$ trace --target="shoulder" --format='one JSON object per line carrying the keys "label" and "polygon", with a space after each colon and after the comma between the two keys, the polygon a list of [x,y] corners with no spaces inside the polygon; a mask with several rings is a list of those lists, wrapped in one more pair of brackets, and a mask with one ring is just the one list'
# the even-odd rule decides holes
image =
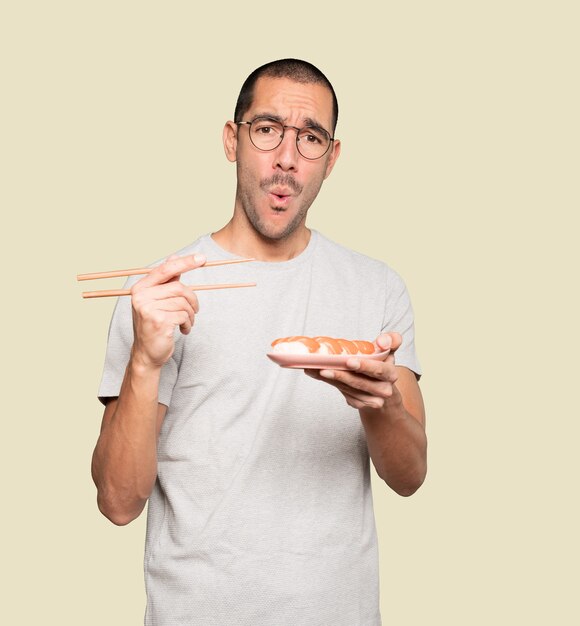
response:
{"label": "shoulder", "polygon": [[318,253],[341,269],[341,271],[352,272],[360,276],[378,281],[390,282],[392,281],[397,282],[402,279],[393,268],[385,262],[356,251],[336,242],[317,232],[317,249]]}

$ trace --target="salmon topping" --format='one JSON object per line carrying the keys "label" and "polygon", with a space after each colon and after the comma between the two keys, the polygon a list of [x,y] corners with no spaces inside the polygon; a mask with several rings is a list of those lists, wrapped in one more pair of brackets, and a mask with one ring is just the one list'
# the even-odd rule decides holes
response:
{"label": "salmon topping", "polygon": [[322,347],[326,348],[325,352],[332,355],[337,355],[346,354],[350,355],[365,354],[372,354],[376,351],[373,343],[361,340],[349,340],[341,338],[335,338],[324,336],[318,336],[313,338],[304,336],[291,336],[276,339],[271,343],[272,347],[284,342],[291,343],[301,343],[308,349],[309,353],[320,353]]}

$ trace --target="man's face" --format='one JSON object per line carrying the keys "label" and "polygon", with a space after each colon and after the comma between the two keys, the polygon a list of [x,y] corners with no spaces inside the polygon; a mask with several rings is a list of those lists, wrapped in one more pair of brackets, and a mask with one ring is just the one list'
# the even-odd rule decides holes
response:
{"label": "man's face", "polygon": [[[261,151],[251,143],[248,125],[236,126],[229,124],[225,126],[226,152],[229,159],[237,161],[237,177],[236,210],[242,210],[255,231],[267,239],[281,240],[291,235],[299,226],[304,224],[308,209],[316,197],[324,180],[330,173],[340,151],[339,142],[333,142],[325,155],[315,160],[307,160],[297,150],[295,129],[286,129],[283,141],[276,149],[267,152]],[[324,85],[298,83],[288,79],[262,77],[257,81],[252,105],[240,121],[250,121],[263,116],[281,119],[284,125],[299,127],[315,124],[325,129],[332,135],[332,95]],[[228,132],[231,145],[228,149]]]}

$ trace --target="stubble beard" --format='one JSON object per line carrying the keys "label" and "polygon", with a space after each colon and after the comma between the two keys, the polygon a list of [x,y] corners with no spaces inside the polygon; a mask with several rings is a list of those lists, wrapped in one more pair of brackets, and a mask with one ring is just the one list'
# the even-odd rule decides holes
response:
{"label": "stubble beard", "polygon": [[245,214],[248,220],[256,232],[265,239],[280,241],[290,237],[305,220],[309,209],[319,191],[323,181],[322,179],[311,189],[307,190],[307,194],[303,197],[295,216],[280,232],[263,221],[255,207],[256,201],[263,190],[275,185],[282,185],[290,187],[297,196],[305,189],[296,181],[292,175],[278,173],[267,179],[260,181],[258,185],[248,177],[238,163],[238,196]]}

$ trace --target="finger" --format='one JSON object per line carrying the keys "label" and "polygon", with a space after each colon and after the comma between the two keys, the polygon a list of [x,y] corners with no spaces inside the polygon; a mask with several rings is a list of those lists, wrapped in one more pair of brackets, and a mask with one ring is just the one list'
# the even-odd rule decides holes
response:
{"label": "finger", "polygon": [[155,317],[159,319],[159,315],[164,313],[185,312],[187,315],[189,320],[190,326],[193,326],[195,319],[195,311],[188,301],[188,300],[182,297],[177,297],[173,298],[168,298],[161,300],[155,300],[148,303],[139,311],[144,318],[150,318]]}
{"label": "finger", "polygon": [[193,324],[188,314],[184,311],[179,311],[175,312],[168,312],[169,320],[173,325],[174,328],[178,326],[182,334],[188,335],[191,330]]}
{"label": "finger", "polygon": [[343,396],[344,396],[348,405],[356,409],[360,409],[365,408],[365,407],[364,403],[359,400],[348,394],[343,392]]}
{"label": "finger", "polygon": [[320,370],[320,376],[324,379],[332,383],[342,391],[346,391],[350,393],[356,393],[361,392],[377,398],[387,398],[391,396],[393,391],[391,382],[382,380],[378,380],[341,370]]}
{"label": "finger", "polygon": [[367,406],[362,398],[358,399],[356,392],[345,387],[339,383],[320,376],[320,371],[312,369],[304,369],[304,373],[310,377],[319,380],[336,388],[344,396],[347,401],[347,403],[355,408],[362,408]]}
{"label": "finger", "polygon": [[[179,282],[181,275],[182,274],[178,274],[169,279],[168,283],[175,282]],[[165,261],[166,262],[175,260],[179,258],[179,255],[175,254],[171,254]]]}
{"label": "finger", "polygon": [[189,304],[197,314],[199,311],[199,302],[196,294],[190,286],[182,283],[176,277],[175,281],[170,282],[151,289],[159,289],[161,294],[167,292],[168,296],[178,297],[180,296],[186,299]]}
{"label": "finger", "polygon": [[189,286],[184,284],[179,281],[173,281],[175,282],[170,282],[148,288],[146,294],[147,301],[152,300],[160,301],[167,298],[176,297],[182,297],[186,299],[194,310],[198,313],[199,307],[199,303],[196,294]]}
{"label": "finger", "polygon": [[179,326],[180,332],[184,335],[188,335],[191,331],[194,322],[190,320],[187,321]]}
{"label": "finger", "polygon": [[133,306],[138,309],[142,308],[155,301],[161,301],[168,298],[177,297],[181,297],[185,298],[196,313],[199,312],[199,303],[196,295],[190,287],[178,281],[170,281],[170,282],[135,291],[132,296]]}
{"label": "finger", "polygon": [[378,380],[386,381],[392,383],[396,382],[398,378],[398,374],[394,364],[394,358],[390,353],[383,362],[369,359],[350,358],[345,362],[350,371]]}
{"label": "finger", "polygon": [[382,384],[380,388],[375,388],[368,392],[353,387],[338,383],[337,388],[342,392],[350,395],[364,402],[366,406],[382,407],[385,401],[393,395],[393,386],[389,383]]}
{"label": "finger", "polygon": [[337,370],[324,370],[304,369],[305,374],[312,378],[325,382],[340,391],[346,399],[348,404],[358,409],[365,408],[383,408],[386,399],[392,396],[393,392],[393,387],[391,383],[367,378],[365,383],[365,376],[353,375],[348,372]]}
{"label": "finger", "polygon": [[348,404],[358,409],[367,407],[374,408],[380,408],[384,406],[385,398],[392,396],[392,385],[385,385],[381,396],[365,393],[332,378],[328,379],[328,374],[331,370],[324,370],[324,375],[321,375],[321,370],[305,369],[304,372],[310,377],[325,382],[340,391],[347,400]]}
{"label": "finger", "polygon": [[343,394],[349,405],[354,407],[358,409],[367,408],[372,408],[379,409],[384,406],[384,399],[366,395],[349,393],[344,391],[343,390]]}
{"label": "finger", "polygon": [[304,373],[310,377],[315,379],[318,380],[322,380],[319,374],[319,371],[314,369],[303,369]]}
{"label": "finger", "polygon": [[169,312],[180,311],[185,311],[193,322],[195,311],[188,301],[188,300],[182,297],[176,297],[174,298],[167,298],[159,301],[155,301],[155,304],[151,305],[160,310]]}
{"label": "finger", "polygon": [[400,346],[402,342],[402,337],[399,333],[393,332],[386,332],[388,333],[383,333],[376,338],[375,345],[382,351],[389,349],[391,352],[395,352]]}
{"label": "finger", "polygon": [[179,277],[183,273],[197,268],[206,263],[206,257],[201,254],[194,254],[176,258],[170,257],[163,263],[152,269],[152,271],[133,285],[132,290],[139,290],[144,288],[162,284]]}

